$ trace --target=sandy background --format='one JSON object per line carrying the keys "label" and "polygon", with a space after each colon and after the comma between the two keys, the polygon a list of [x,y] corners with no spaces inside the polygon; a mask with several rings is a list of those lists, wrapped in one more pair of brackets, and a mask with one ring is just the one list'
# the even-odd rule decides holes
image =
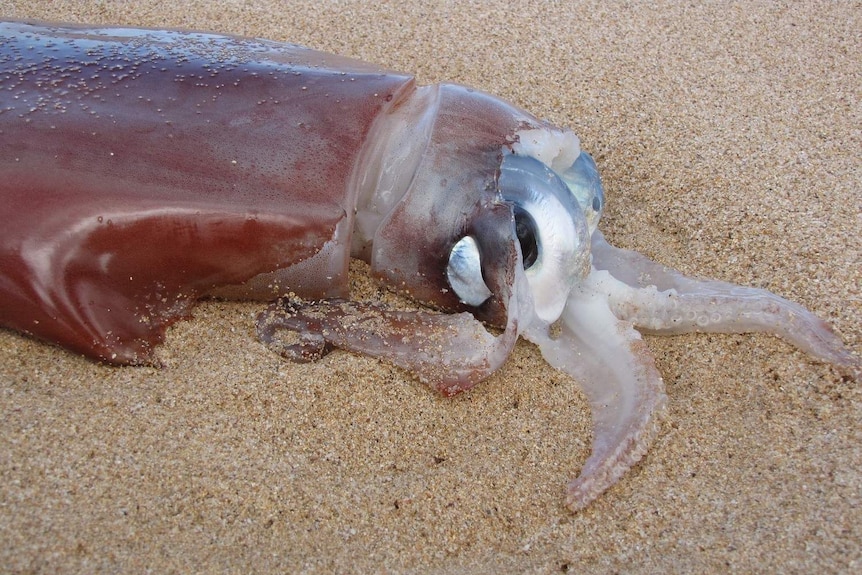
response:
{"label": "sandy background", "polygon": [[[857,572],[862,566],[862,401],[860,386],[768,336],[694,336],[648,339],[667,384],[671,410],[658,441],[641,464],[587,510],[575,515],[563,507],[563,488],[589,454],[589,413],[575,382],[547,368],[533,346],[521,343],[501,373],[460,398],[442,399],[416,382],[409,373],[339,351],[315,365],[293,366],[269,354],[252,336],[253,304],[205,303],[189,321],[173,327],[161,352],[166,368],[109,368],[0,330],[0,571],[5,572],[521,572]],[[453,81],[484,89],[577,132],[600,165],[610,203],[603,227],[610,240],[693,274],[761,286],[804,304],[832,322],[852,350],[862,351],[862,108],[862,7],[850,2],[799,5],[653,2],[650,8],[624,2],[460,2],[377,6],[378,2],[67,2],[0,2],[0,15],[98,23],[191,28],[287,40],[416,73],[422,83]],[[358,297],[375,292],[360,269],[355,275]]]}

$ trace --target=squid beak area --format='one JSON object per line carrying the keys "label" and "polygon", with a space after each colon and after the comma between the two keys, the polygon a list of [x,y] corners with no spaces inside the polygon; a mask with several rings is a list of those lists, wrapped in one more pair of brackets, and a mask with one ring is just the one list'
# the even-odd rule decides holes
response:
{"label": "squid beak area", "polygon": [[[335,299],[310,302],[294,299],[282,299],[269,306],[257,319],[258,338],[272,350],[293,361],[310,361],[318,359],[335,347],[379,358],[416,374],[420,380],[448,396],[470,389],[499,368],[509,356],[519,336],[519,319],[525,299],[529,300],[529,290],[524,277],[517,242],[510,231],[506,240],[495,249],[492,260],[496,265],[488,285],[496,295],[484,304],[486,313],[505,318],[503,331],[498,336],[488,332],[481,321],[469,312],[446,314],[430,310],[396,310],[377,303]],[[495,210],[480,232],[512,228],[511,210],[505,206]]]}
{"label": "squid beak area", "polygon": [[631,323],[618,319],[609,307],[608,296],[593,273],[572,290],[558,323],[559,327],[552,338],[547,325],[535,322],[525,329],[525,337],[537,345],[548,363],[573,377],[584,391],[591,408],[593,428],[593,448],[578,477],[569,483],[567,490],[567,504],[574,511],[582,509],[611,486],[632,466],[640,460],[658,433],[660,416],[664,411],[667,400],[662,379],[655,365],[653,356]]}

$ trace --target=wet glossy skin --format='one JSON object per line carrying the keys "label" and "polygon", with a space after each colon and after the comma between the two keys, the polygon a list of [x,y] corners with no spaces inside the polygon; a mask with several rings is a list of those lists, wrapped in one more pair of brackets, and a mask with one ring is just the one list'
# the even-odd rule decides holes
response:
{"label": "wet glossy skin", "polygon": [[[336,346],[378,356],[407,369],[447,396],[473,387],[504,363],[520,334],[537,345],[548,362],[577,380],[592,406],[594,450],[567,490],[567,503],[576,511],[595,499],[641,458],[660,428],[656,420],[666,403],[663,380],[637,329],[655,333],[763,331],[776,334],[859,378],[860,363],[822,321],[802,307],[763,290],[689,278],[637,254],[610,246],[596,227],[604,204],[598,170],[573,133],[550,125],[497,98],[456,85],[416,87],[411,77],[291,45],[208,34],[0,23],[0,303],[0,324],[106,362],[147,363],[169,324],[186,316],[198,297],[215,296],[275,301],[257,320],[260,340],[291,360],[314,360]],[[350,256],[366,259],[382,283],[450,315],[429,311],[402,312],[348,299],[347,267]],[[459,281],[451,282],[454,247],[467,246]],[[484,329],[482,321],[503,330],[497,336]]]}
{"label": "wet glossy skin", "polygon": [[374,117],[411,81],[408,77],[381,73],[370,66],[301,48],[205,35],[122,30],[42,29],[10,22],[3,25],[0,43],[0,217],[5,222],[0,242],[0,323],[106,361],[135,363],[148,361],[166,326],[184,315],[199,296],[308,259],[335,237],[342,244],[315,267],[278,278],[283,285],[272,287],[268,281],[231,294],[268,300],[288,289],[307,297],[345,296],[350,226],[335,227],[353,211],[355,188],[349,178]]}

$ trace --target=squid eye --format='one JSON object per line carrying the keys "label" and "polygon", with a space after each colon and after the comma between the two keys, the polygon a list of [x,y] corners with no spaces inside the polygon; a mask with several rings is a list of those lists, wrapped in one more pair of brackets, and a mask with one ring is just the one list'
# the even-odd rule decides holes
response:
{"label": "squid eye", "polygon": [[493,294],[488,288],[482,276],[481,265],[481,259],[477,243],[472,236],[465,236],[454,245],[450,253],[447,269],[447,278],[451,287],[462,302],[468,305],[477,307],[486,301]]}
{"label": "squid eye", "polygon": [[530,269],[537,260],[539,256],[539,248],[536,224],[534,220],[527,211],[519,206],[515,206],[514,211],[515,229],[522,253],[524,270]]}
{"label": "squid eye", "polygon": [[532,294],[536,314],[542,321],[553,322],[559,317],[572,286],[589,271],[589,229],[584,212],[566,182],[550,168],[535,158],[515,155],[505,155],[501,164],[498,188],[502,199],[513,207],[515,233],[520,245],[523,264]]}

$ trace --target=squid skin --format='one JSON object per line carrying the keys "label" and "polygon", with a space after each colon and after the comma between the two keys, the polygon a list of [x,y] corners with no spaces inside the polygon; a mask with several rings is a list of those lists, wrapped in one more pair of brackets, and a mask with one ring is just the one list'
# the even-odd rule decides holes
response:
{"label": "squid skin", "polygon": [[[242,290],[241,285],[263,273],[281,270],[331,248],[306,270],[274,280],[289,281],[292,290],[307,297],[345,296],[350,227],[343,223],[354,204],[351,170],[379,110],[412,83],[409,77],[383,73],[367,65],[300,48],[200,34],[139,30],[56,27],[13,22],[2,25],[0,40],[0,139],[3,184],[0,292],[2,324],[112,364],[152,362],[152,350],[170,323],[187,316],[194,300],[219,288],[232,288],[239,296],[269,299],[281,293],[267,281]],[[325,59],[334,69],[320,67]]]}
{"label": "squid skin", "polygon": [[[260,340],[292,360],[315,360],[335,346],[375,355],[407,369],[447,396],[470,388],[503,365],[520,335],[537,344],[548,362],[577,379],[590,402],[595,436],[592,454],[566,492],[569,508],[579,510],[616,482],[645,452],[660,428],[658,421],[668,398],[653,359],[635,327],[660,334],[693,331],[762,331],[774,333],[859,378],[860,362],[819,318],[797,305],[765,291],[685,277],[635,253],[611,247],[596,228],[604,201],[597,169],[572,132],[555,127],[495,97],[457,85],[417,86],[411,76],[289,44],[202,33],[9,22],[0,23],[0,320],[0,325],[114,365],[150,363],[168,325],[186,317],[198,298],[217,297],[274,301],[257,319]],[[365,259],[379,281],[436,310],[405,312],[349,300],[347,270],[350,257]]]}

